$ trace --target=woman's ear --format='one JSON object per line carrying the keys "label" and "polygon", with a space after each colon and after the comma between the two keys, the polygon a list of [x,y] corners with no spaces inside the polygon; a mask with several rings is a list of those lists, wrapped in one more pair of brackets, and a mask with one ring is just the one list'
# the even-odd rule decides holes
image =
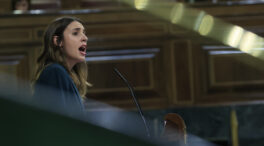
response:
{"label": "woman's ear", "polygon": [[62,41],[59,36],[53,36],[53,43],[57,46],[62,47]]}

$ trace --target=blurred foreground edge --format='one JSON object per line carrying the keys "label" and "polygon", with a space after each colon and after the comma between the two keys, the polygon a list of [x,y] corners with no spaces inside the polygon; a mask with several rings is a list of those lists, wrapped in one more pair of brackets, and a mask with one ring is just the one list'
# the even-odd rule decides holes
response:
{"label": "blurred foreground edge", "polygon": [[91,124],[87,122],[72,118],[48,111],[42,110],[29,105],[24,104],[9,100],[0,96],[0,103],[1,125],[0,127],[1,133],[1,145],[18,146],[16,145],[34,146],[61,145],[65,146],[82,145],[113,145],[117,146],[130,145],[141,145],[143,146],[154,145],[149,142],[142,140],[113,131],[97,126]]}

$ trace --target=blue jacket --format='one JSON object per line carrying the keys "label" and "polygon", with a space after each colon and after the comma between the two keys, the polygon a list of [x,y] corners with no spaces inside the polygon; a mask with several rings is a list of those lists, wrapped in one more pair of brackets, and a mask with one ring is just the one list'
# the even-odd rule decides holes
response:
{"label": "blue jacket", "polygon": [[78,112],[82,112],[84,111],[84,107],[82,103],[82,100],[76,87],[72,79],[65,68],[61,65],[56,63],[49,65],[43,70],[38,79],[36,82],[34,90],[34,97],[37,101],[39,103],[53,110],[66,112],[66,113],[71,115],[72,114]]}

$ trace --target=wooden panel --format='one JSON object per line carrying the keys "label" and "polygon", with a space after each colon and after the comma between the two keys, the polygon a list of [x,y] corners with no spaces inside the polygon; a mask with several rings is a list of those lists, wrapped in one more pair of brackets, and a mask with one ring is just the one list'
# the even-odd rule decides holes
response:
{"label": "wooden panel", "polygon": [[263,61],[257,59],[249,55],[239,51],[233,48],[221,46],[207,46],[202,49],[203,53],[199,55],[200,59],[197,64],[199,64],[196,73],[198,74],[196,77],[197,85],[196,91],[198,94],[197,102],[212,102],[216,103],[221,102],[245,101],[263,98],[264,96],[263,87],[264,89],[264,79],[263,75],[264,71],[263,65]]}
{"label": "wooden panel", "polygon": [[1,28],[10,28],[14,27],[18,28],[29,27],[29,28],[37,25],[37,26],[41,25],[46,27],[52,20],[58,17],[58,15],[47,15],[49,16],[41,15],[37,15],[31,14],[33,15],[10,15],[13,17],[0,17],[1,22],[0,25]]}
{"label": "wooden panel", "polygon": [[145,14],[145,13],[130,9],[124,9],[102,10],[87,10],[65,11],[63,11],[60,15],[59,11],[58,13],[47,11],[43,11],[43,14],[36,14],[37,12],[27,15],[21,15],[5,14],[1,15],[6,17],[0,17],[1,23],[0,22],[0,27],[14,27],[33,26],[40,25],[45,27],[54,19],[63,15],[76,16],[83,20],[88,24],[104,24],[131,22],[149,22],[156,21],[159,19],[152,17],[150,16],[152,15]]}
{"label": "wooden panel", "polygon": [[189,103],[192,102],[193,98],[193,87],[192,72],[193,74],[192,67],[193,69],[191,50],[190,42],[186,41],[175,41],[174,45],[173,43],[173,47],[174,47],[172,52],[174,60],[173,61],[174,74],[175,76],[173,81],[175,85],[176,95],[174,102],[176,103],[189,102]]}
{"label": "wooden panel", "polygon": [[[144,89],[151,88],[151,85],[152,86],[150,81],[154,81],[150,77],[150,68],[154,67],[152,66],[151,65],[151,61],[146,58],[145,58],[141,60],[123,60],[125,61],[120,60],[116,60],[116,62],[107,61],[105,62],[97,63],[93,63],[93,66],[89,66],[90,72],[90,76],[95,76],[98,78],[90,78],[89,80],[93,85],[93,87],[99,89],[104,90],[116,88],[123,88],[127,89],[123,82],[119,79],[113,71],[114,66],[115,67],[119,69],[123,72],[128,79],[128,80],[132,81],[132,84],[136,86],[137,89],[146,88]],[[130,56],[120,56],[123,57],[134,57],[137,55],[132,55]],[[99,72],[102,76],[97,76]]]}
{"label": "wooden panel", "polygon": [[11,5],[11,0],[1,0],[0,3],[0,12],[7,12],[11,11],[11,7],[12,3]]}
{"label": "wooden panel", "polygon": [[[153,18],[140,14],[140,12],[132,11],[128,11],[124,12],[120,11],[120,13],[109,11],[111,12],[105,13],[92,13],[88,15],[80,14],[74,15],[84,20],[86,24],[87,33],[90,41],[92,42],[106,40],[114,40],[133,39],[140,39],[148,37],[163,37],[168,33],[166,23],[160,22],[150,22]],[[14,43],[42,41],[43,33],[49,22],[60,16],[57,14],[52,15],[15,15],[12,17],[1,17],[0,32],[0,43]]]}
{"label": "wooden panel", "polygon": [[252,98],[255,96],[249,96],[253,92],[257,93],[258,92],[262,92],[264,85],[264,79],[263,75],[264,71],[263,65],[263,61],[257,59],[253,57],[239,51],[234,51],[230,50],[228,51],[209,51],[209,61],[208,59],[209,67],[209,83],[208,92],[217,93],[222,93],[226,92],[233,93],[243,93],[248,94],[248,98]]}
{"label": "wooden panel", "polygon": [[31,41],[32,39],[32,30],[29,28],[7,28],[3,29],[0,29],[0,43],[4,43],[17,42],[22,42]]}
{"label": "wooden panel", "polygon": [[100,51],[88,52],[89,55],[86,60],[87,60],[89,71],[89,80],[93,85],[94,89],[89,90],[92,92],[98,90],[108,91],[121,90],[123,91],[127,89],[126,85],[123,82],[114,72],[114,67],[115,67],[125,74],[127,78],[134,86],[137,90],[148,89],[153,89],[153,59],[160,50],[156,48],[151,49],[126,49],[118,50]]}
{"label": "wooden panel", "polygon": [[86,26],[87,31],[87,35],[89,38],[94,40],[99,39],[122,39],[127,38],[125,39],[132,38],[139,38],[151,36],[161,36],[166,34],[167,33],[167,29],[165,24],[163,23],[124,23],[120,24],[107,24],[97,25],[99,24],[92,26],[90,25]]}
{"label": "wooden panel", "polygon": [[212,15],[222,19],[232,24],[238,25],[243,27],[244,29],[255,32],[256,33],[263,36],[264,34],[263,28],[264,24],[264,19],[263,15],[264,11],[264,5],[260,3],[254,3],[246,5],[245,5],[230,1],[228,5],[223,5],[205,4],[193,5],[194,7],[205,11]]}
{"label": "wooden panel", "polygon": [[209,51],[209,59],[208,61],[209,65],[209,69],[210,83],[211,83],[210,87],[222,87],[229,86],[229,87],[233,86],[252,85],[263,84],[264,86],[264,78],[263,74],[264,72],[264,68],[261,66],[257,66],[257,64],[261,64],[264,62],[262,61],[257,59],[243,52],[234,50],[235,51],[227,50],[223,51],[219,50],[220,51],[214,50],[216,51]]}
{"label": "wooden panel", "polygon": [[[132,100],[131,101],[131,96],[127,87],[121,79],[115,73],[113,69],[114,67],[118,69],[127,79],[134,87],[137,95],[146,106],[160,106],[164,105],[166,100],[162,95],[162,91],[158,90],[159,86],[162,86],[157,79],[157,70],[160,50],[159,48],[139,48],[135,49],[131,49],[96,51],[88,52],[89,55],[86,60],[87,60],[89,73],[89,77],[88,81],[92,83],[93,87],[89,90],[88,97],[99,100],[109,103],[113,105],[130,107],[135,107]],[[146,105],[150,102],[153,103],[150,105]],[[149,99],[157,99],[152,101]]]}
{"label": "wooden panel", "polygon": [[[129,39],[136,38],[138,39],[146,37],[151,37],[149,36],[155,37],[160,36],[158,37],[165,36],[167,33],[167,29],[165,24],[163,23],[126,23],[122,24],[113,24],[87,25],[85,26],[87,34],[89,41],[107,40],[112,39],[110,40],[117,39]],[[42,40],[43,34],[45,30],[46,27],[36,27],[33,32],[35,41],[36,40]]]}
{"label": "wooden panel", "polygon": [[247,14],[248,15],[253,15],[257,14],[262,13],[264,12],[264,8],[263,10],[264,5],[262,4],[248,4],[242,5],[244,4],[238,4],[230,2],[229,4],[223,5],[218,5],[206,3],[203,5],[204,4],[191,5],[196,8],[201,9],[212,15],[220,17],[221,16],[230,16],[243,15]]}

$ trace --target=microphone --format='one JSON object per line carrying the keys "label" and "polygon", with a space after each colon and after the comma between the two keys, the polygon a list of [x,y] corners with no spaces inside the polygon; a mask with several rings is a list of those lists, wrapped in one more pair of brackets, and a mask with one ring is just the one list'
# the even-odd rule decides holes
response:
{"label": "microphone", "polygon": [[142,119],[146,130],[147,136],[150,137],[150,132],[148,127],[146,123],[145,117],[144,116],[140,105],[138,101],[133,88],[123,75],[119,72],[117,68],[114,68],[114,70],[119,77],[123,80],[129,89],[135,103]]}

